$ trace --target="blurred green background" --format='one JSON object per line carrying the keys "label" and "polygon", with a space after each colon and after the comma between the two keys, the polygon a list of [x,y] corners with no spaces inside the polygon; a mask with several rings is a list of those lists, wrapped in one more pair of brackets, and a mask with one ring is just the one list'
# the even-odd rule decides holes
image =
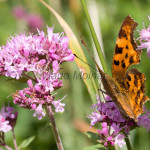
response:
{"label": "blurred green background", "polygon": [[[148,15],[150,15],[150,0],[85,0],[86,2],[98,36],[102,47],[104,50],[109,73],[111,73],[111,62],[116,39],[122,22],[129,13],[139,25],[136,29],[141,30],[143,26],[143,20],[146,27],[149,25]],[[88,139],[86,135],[82,131],[86,127],[82,121],[89,123],[91,122],[86,116],[92,112],[91,106],[92,101],[83,81],[79,79],[77,80],[65,79],[63,88],[58,91],[57,99],[61,98],[65,95],[67,95],[64,101],[66,105],[64,114],[55,114],[56,121],[62,140],[65,150],[79,150],[88,145],[97,144]],[[61,27],[55,18],[46,7],[41,4],[38,0],[0,0],[0,40],[1,46],[6,44],[8,37],[24,32],[28,33],[31,32],[35,32],[35,26],[46,31],[46,26],[54,26],[54,32],[63,32]],[[36,136],[35,140],[24,150],[57,150],[54,137],[50,126],[49,128],[48,118],[44,117],[41,121],[33,117],[33,112],[20,108],[13,104],[10,94],[27,86],[26,84],[22,84],[11,81],[7,81],[6,77],[0,77],[0,106],[7,105],[9,102],[19,113],[16,127],[15,128],[15,132],[18,145],[25,139],[33,135]],[[63,17],[72,29],[80,41],[79,33],[84,37],[87,44],[90,49],[94,49],[90,33],[81,4],[80,0],[44,0],[51,6]],[[134,150],[150,150],[150,133],[143,128],[139,128],[139,129],[132,131],[130,137]],[[139,65],[134,66],[146,75],[146,83],[147,95],[150,96],[150,60],[147,56],[145,50],[142,55],[141,62]],[[78,71],[77,65],[74,62],[70,63],[64,63],[65,72],[66,72],[72,75],[74,71]],[[13,148],[12,134],[9,131],[6,136],[6,144]],[[84,51],[89,63],[94,65],[86,49]],[[139,37],[137,30],[135,33],[135,38]]]}

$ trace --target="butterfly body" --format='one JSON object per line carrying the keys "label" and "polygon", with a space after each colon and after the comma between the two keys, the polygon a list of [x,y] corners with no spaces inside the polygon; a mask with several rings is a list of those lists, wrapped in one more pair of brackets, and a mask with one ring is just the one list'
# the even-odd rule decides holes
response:
{"label": "butterfly body", "polygon": [[142,114],[143,112],[143,106],[145,102],[150,99],[145,95],[145,75],[137,70],[138,69],[132,69],[128,71],[127,71],[130,66],[134,64],[138,64],[140,62],[140,58],[142,51],[140,50],[136,50],[137,46],[135,40],[134,42],[133,34],[137,24],[130,16],[127,16],[123,22],[123,23],[119,32],[115,48],[114,55],[112,63],[112,77],[107,74],[106,74],[100,69],[95,60],[94,60],[101,76],[102,81],[104,88],[106,92],[112,99],[119,109],[122,115],[126,118],[134,120],[136,123],[138,120],[138,116]]}
{"label": "butterfly body", "polygon": [[[99,68],[100,69],[99,71],[101,75],[102,83],[106,92],[112,99],[115,103],[119,109],[122,115],[126,118],[131,118],[134,119],[135,122],[137,122],[137,120],[134,115],[131,108],[130,104],[128,100],[129,98],[128,94],[126,94],[126,90],[120,87],[120,86],[115,80],[115,79],[107,74],[106,74]],[[126,108],[122,107],[125,106],[126,106]],[[129,116],[130,113],[130,117]]]}

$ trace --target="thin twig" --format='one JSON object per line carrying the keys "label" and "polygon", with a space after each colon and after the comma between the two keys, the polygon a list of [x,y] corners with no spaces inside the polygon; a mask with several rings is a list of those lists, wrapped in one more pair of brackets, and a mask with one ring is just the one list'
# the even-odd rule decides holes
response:
{"label": "thin twig", "polygon": [[37,80],[24,73],[23,74],[23,75],[30,79],[36,83],[37,83]]}
{"label": "thin twig", "polygon": [[18,150],[17,144],[14,131],[14,127],[12,130],[13,137],[13,141],[15,149],[16,150]]}
{"label": "thin twig", "polygon": [[[12,148],[7,145],[4,145],[4,147],[8,150],[14,150]],[[0,150],[4,150],[2,149],[0,149]]]}
{"label": "thin twig", "polygon": [[55,138],[58,150],[64,150],[63,147],[60,136],[59,135],[58,130],[56,126],[56,123],[54,118],[53,113],[51,106],[46,106],[46,111],[51,122],[52,126],[52,128]]}

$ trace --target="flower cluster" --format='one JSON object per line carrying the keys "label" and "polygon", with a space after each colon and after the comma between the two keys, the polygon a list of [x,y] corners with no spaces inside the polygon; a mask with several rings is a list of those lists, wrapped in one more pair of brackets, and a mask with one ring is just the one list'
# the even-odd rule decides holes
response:
{"label": "flower cluster", "polygon": [[[140,32],[139,30],[140,37],[138,38],[140,43],[140,46],[139,44],[138,49],[145,49],[146,47],[147,51],[147,54],[149,58],[150,56],[150,26],[146,29],[144,26],[144,30],[143,28]],[[150,21],[150,17],[148,17],[149,19]]]}
{"label": "flower cluster", "polygon": [[0,114],[0,131],[5,132],[5,133],[14,128],[15,124],[16,124],[16,120],[18,115],[18,112],[14,110],[15,109],[9,106],[7,107],[2,107]]}
{"label": "flower cluster", "polygon": [[120,147],[123,147],[121,146],[125,145],[124,138],[126,137],[122,134],[118,134],[119,129],[117,132],[118,126],[114,123],[112,124],[109,130],[108,127],[108,126],[106,122],[103,122],[102,125],[102,130],[97,130],[100,138],[99,142],[100,142],[101,144],[102,142],[105,147],[112,146],[115,144],[116,144]]}
{"label": "flower cluster", "polygon": [[114,102],[111,100],[109,96],[106,96],[105,101],[103,103],[97,95],[97,103],[92,106],[92,107],[94,110],[91,115],[87,116],[91,119],[91,126],[93,126],[96,124],[97,124],[101,123],[102,129],[103,130],[97,130],[100,138],[99,142],[103,144],[103,145],[107,147],[116,144],[120,147],[126,143],[124,141],[125,135],[129,135],[129,132],[133,129],[139,126],[142,126],[148,129],[150,129],[150,118],[149,120],[150,112],[148,111],[146,111],[144,115],[139,117],[138,119],[138,123],[136,124],[133,120],[129,119],[124,119],[121,114]]}
{"label": "flower cluster", "polygon": [[19,5],[14,7],[13,8],[12,13],[15,19],[19,21],[21,20],[22,22],[27,24],[31,32],[36,32],[36,28],[41,29],[42,29],[43,25],[44,25],[44,21],[41,15],[36,13],[31,13],[27,12],[23,6]]}
{"label": "flower cluster", "polygon": [[[1,47],[0,54],[0,74],[13,78],[20,79],[23,75],[29,78],[28,82],[28,87],[13,94],[14,103],[19,105],[21,107],[33,110],[35,110],[34,117],[37,113],[40,120],[45,114],[42,110],[42,107],[52,105],[54,106],[56,112],[62,112],[64,105],[60,100],[54,103],[54,96],[50,93],[59,88],[63,86],[62,81],[60,78],[61,76],[59,72],[60,68],[60,64],[61,64],[65,61],[74,61],[74,56],[71,51],[68,47],[68,43],[69,39],[61,34],[57,33],[53,33],[53,28],[47,28],[47,35],[42,31],[38,31],[38,35],[32,35],[26,36],[25,34],[17,35],[9,40],[5,46]],[[29,76],[29,72],[33,72],[33,76]],[[33,84],[33,80],[34,82],[36,84]]]}
{"label": "flower cluster", "polygon": [[57,73],[59,69],[59,64],[63,62],[64,61],[72,61],[74,60],[74,56],[71,51],[71,50],[68,49],[68,43],[69,39],[66,37],[64,37],[57,33],[53,33],[53,28],[49,28],[47,29],[48,35],[47,35],[42,31],[38,31],[38,35],[34,35],[30,34],[31,35],[27,36],[24,34],[14,36],[16,37],[11,37],[11,39],[7,42],[6,46],[3,46],[0,51],[0,64],[1,69],[0,70],[0,74],[14,78],[19,79],[21,76],[23,72],[29,73],[27,72],[33,71],[34,73],[43,74],[43,70],[44,71],[49,68],[52,72],[50,73]]}

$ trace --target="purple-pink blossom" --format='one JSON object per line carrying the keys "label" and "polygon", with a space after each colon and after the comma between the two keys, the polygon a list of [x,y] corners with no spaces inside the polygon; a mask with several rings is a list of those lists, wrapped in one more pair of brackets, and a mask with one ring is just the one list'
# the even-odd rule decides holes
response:
{"label": "purple-pink blossom", "polygon": [[5,119],[0,113],[0,131],[5,132],[7,132],[12,129],[11,125],[9,125],[9,121],[5,120]]}
{"label": "purple-pink blossom", "polygon": [[[47,35],[42,31],[38,31],[38,35],[34,35],[32,34],[28,35],[22,34],[14,36],[16,37],[11,37],[6,44],[6,46],[2,46],[1,48],[0,59],[1,68],[0,69],[0,74],[10,77],[18,79],[22,76],[23,73],[27,73],[32,71],[39,74],[43,74],[43,71],[47,70],[51,70],[51,74],[53,73],[53,69],[54,69],[54,73],[59,70],[58,64],[57,66],[56,63],[59,64],[65,61],[72,61],[74,60],[74,56],[71,51],[71,50],[68,49],[68,38],[63,36],[63,34],[53,33],[53,28],[47,28]],[[53,66],[49,65],[53,63]]]}
{"label": "purple-pink blossom", "polygon": [[13,129],[16,123],[17,118],[18,114],[18,112],[13,109],[15,108],[8,106],[6,107],[2,107],[2,108],[0,112],[0,131],[4,132],[8,132],[9,130]]}
{"label": "purple-pink blossom", "polygon": [[121,147],[124,145],[125,145],[124,138],[126,138],[125,135],[129,135],[130,131],[135,128],[141,126],[145,127],[148,130],[150,130],[150,118],[149,120],[150,115],[150,111],[149,111],[145,109],[145,110],[144,114],[138,117],[138,122],[136,123],[131,119],[130,118],[126,119],[122,116],[116,105],[111,99],[110,97],[106,96],[105,101],[101,101],[99,97],[97,95],[97,103],[92,106],[93,111],[91,115],[88,115],[88,116],[91,120],[91,126],[97,125],[98,127],[98,124],[102,126],[100,127],[103,129],[98,129],[97,131],[100,138],[99,141],[101,143],[106,147],[111,146],[115,144]]}
{"label": "purple-pink blossom", "polygon": [[[147,54],[149,58],[150,56],[150,26],[147,28],[144,27],[140,32],[139,30],[139,39],[138,37],[140,44],[141,45],[139,45],[137,50],[140,49],[147,49]],[[150,21],[150,17],[148,17],[149,19]]]}
{"label": "purple-pink blossom", "polygon": [[53,101],[52,104],[53,104],[55,108],[55,112],[63,112],[64,110],[65,103],[61,103],[61,100],[57,100],[59,101]]}
{"label": "purple-pink blossom", "polygon": [[41,15],[37,13],[33,13],[27,12],[27,10],[22,5],[18,5],[18,6],[13,7],[12,14],[16,20],[20,20],[29,27],[30,32],[34,32],[35,33],[37,28],[40,29],[42,29],[44,24],[44,20]]}
{"label": "purple-pink blossom", "polygon": [[26,12],[24,7],[20,5],[13,7],[12,13],[15,18],[18,19],[22,19],[26,17],[27,13],[28,12]]}
{"label": "purple-pink blossom", "polygon": [[[73,61],[75,57],[72,52],[68,47],[69,38],[62,33],[61,34],[53,32],[53,28],[47,28],[47,34],[43,31],[38,30],[38,35],[30,34],[29,35],[23,34],[17,35],[11,38],[7,41],[6,45],[1,47],[0,54],[0,75],[4,75],[8,77],[19,79],[24,76],[30,79],[27,81],[28,87],[21,90],[17,91],[13,94],[13,102],[23,108],[29,109],[35,111],[34,115],[35,117],[37,114],[39,121],[45,114],[42,109],[50,105],[54,106],[55,112],[63,112],[65,104],[60,102],[63,100],[55,100],[55,97],[51,93],[56,90],[62,87],[63,83],[61,79],[61,74],[59,73],[60,69],[60,65],[64,62],[69,61]],[[34,75],[30,77],[30,71]]]}
{"label": "purple-pink blossom", "polygon": [[26,20],[28,24],[29,28],[31,32],[36,32],[36,28],[41,29],[42,29],[43,25],[44,25],[44,21],[41,15],[37,14],[29,14],[27,15],[26,16]]}
{"label": "purple-pink blossom", "polygon": [[36,108],[33,109],[35,109],[35,113],[33,114],[34,118],[37,114],[39,120],[41,120],[44,115],[45,117],[45,114],[42,107],[42,104],[38,104],[40,105]]}

